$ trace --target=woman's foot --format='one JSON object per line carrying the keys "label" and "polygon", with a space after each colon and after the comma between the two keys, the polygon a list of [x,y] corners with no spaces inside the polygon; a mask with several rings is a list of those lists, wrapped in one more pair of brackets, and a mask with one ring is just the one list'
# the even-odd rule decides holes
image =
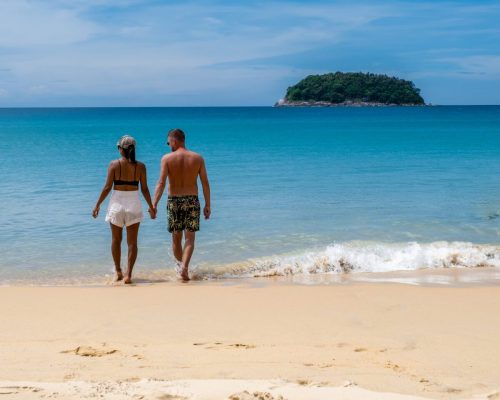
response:
{"label": "woman's foot", "polygon": [[123,280],[123,274],[121,270],[117,270],[116,272],[116,276],[115,281],[117,282]]}
{"label": "woman's foot", "polygon": [[128,268],[125,275],[124,283],[127,284],[131,284],[132,282],[132,270],[129,268]]}
{"label": "woman's foot", "polygon": [[182,261],[180,261],[176,259],[174,259],[176,273],[180,275],[182,271]]}

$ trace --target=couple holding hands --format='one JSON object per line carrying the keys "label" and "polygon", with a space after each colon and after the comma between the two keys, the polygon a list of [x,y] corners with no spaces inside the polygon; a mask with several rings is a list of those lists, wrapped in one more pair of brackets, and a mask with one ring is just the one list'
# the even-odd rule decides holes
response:
{"label": "couple holding hands", "polygon": [[[168,198],[167,202],[168,230],[172,235],[173,254],[180,266],[180,274],[183,281],[189,281],[188,267],[194,250],[195,234],[200,225],[200,207],[197,181],[200,176],[205,202],[203,213],[206,220],[210,217],[210,188],[204,161],[201,155],[186,149],[184,131],[176,128],[168,132],[167,143],[173,151],[162,157],[160,174],[152,202],[147,183],[146,166],[135,159],[136,142],[133,137],[125,135],[117,143],[121,158],[110,163],[106,181],[92,214],[94,218],[98,216],[101,204],[113,188],[105,220],[110,223],[112,236],[111,251],[115,266],[117,281],[123,280],[127,284],[132,283],[132,272],[138,253],[137,241],[140,223],[143,219],[142,205],[138,194],[139,186],[144,197],[149,206],[149,212],[152,219],[156,218],[158,204],[164,191],[168,178]],[[121,267],[121,244],[124,225],[127,231],[128,259],[127,270],[124,277]]]}

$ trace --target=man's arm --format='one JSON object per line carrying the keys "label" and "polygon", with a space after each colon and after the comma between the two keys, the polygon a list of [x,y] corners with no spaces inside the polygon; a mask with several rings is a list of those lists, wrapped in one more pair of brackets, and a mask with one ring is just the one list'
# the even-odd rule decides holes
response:
{"label": "man's arm", "polygon": [[206,169],[204,160],[202,157],[201,161],[201,165],[199,174],[202,185],[203,193],[205,201],[205,206],[203,211],[204,213],[205,219],[209,219],[211,214],[210,190],[210,189],[207,172]]}
{"label": "man's arm", "polygon": [[155,211],[165,189],[168,173],[167,156],[164,156],[161,161],[161,167],[160,174],[155,190],[153,204]]}

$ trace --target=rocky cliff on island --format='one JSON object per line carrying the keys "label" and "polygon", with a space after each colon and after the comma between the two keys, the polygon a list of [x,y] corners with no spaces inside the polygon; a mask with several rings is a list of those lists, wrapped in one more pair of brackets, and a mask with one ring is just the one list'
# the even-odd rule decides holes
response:
{"label": "rocky cliff on island", "polygon": [[413,82],[385,75],[366,73],[347,73],[337,72],[320,75],[311,75],[287,89],[285,98],[278,101],[274,106],[281,107],[309,107],[313,106],[320,107],[345,106],[369,107],[380,106],[421,106],[426,104],[420,94],[420,89],[416,88]]}

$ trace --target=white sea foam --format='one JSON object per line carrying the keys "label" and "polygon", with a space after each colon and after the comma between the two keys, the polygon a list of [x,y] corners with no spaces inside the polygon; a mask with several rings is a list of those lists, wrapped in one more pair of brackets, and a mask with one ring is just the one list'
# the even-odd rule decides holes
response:
{"label": "white sea foam", "polygon": [[208,279],[242,277],[255,277],[321,274],[341,274],[361,272],[385,272],[407,270],[416,270],[428,268],[459,268],[500,267],[500,246],[475,244],[466,242],[441,242],[423,243],[411,242],[405,243],[346,242],[333,244],[322,250],[310,251],[300,254],[278,256],[249,260],[244,262],[220,266],[206,266],[195,271],[195,277],[202,279]]}
{"label": "white sea foam", "polygon": [[[285,254],[268,257],[257,258],[229,264],[207,264],[200,266],[192,265],[190,273],[192,279],[199,280],[237,279],[259,277],[283,277],[292,276],[300,281],[302,278],[311,279],[313,283],[323,283],[340,279],[349,273],[353,279],[356,273],[376,273],[368,279],[365,275],[364,280],[387,282],[392,281],[402,282],[406,278],[390,276],[383,274],[397,271],[436,270],[441,268],[450,269],[467,269],[471,272],[475,269],[492,272],[486,275],[474,273],[466,281],[479,281],[493,278],[500,281],[500,245],[475,244],[468,242],[449,242],[443,241],[428,243],[409,242],[405,243],[390,243],[353,241],[351,242],[335,243],[325,248],[292,254]],[[0,286],[20,285],[51,286],[91,286],[114,285],[114,272],[106,275],[99,274],[79,275],[63,275],[4,280],[0,282]],[[178,273],[172,261],[171,268],[149,269],[137,268],[133,281],[138,284],[146,284],[178,281]],[[409,277],[407,283],[416,283],[415,278]],[[448,277],[441,277],[448,283]],[[435,276],[433,282],[440,278]],[[498,273],[490,268],[498,269]],[[357,276],[362,278],[363,274]]]}

